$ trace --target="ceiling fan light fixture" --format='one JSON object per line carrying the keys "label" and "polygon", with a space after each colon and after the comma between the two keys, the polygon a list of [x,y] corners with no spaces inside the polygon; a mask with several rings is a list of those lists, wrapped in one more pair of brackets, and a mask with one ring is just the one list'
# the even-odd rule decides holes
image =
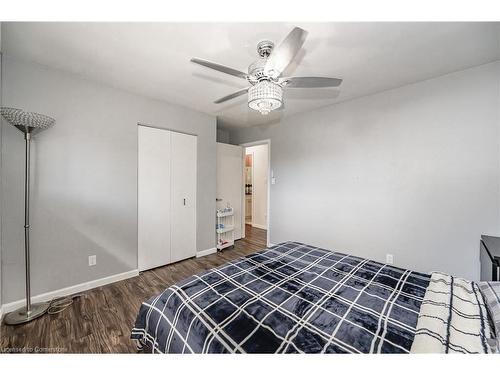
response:
{"label": "ceiling fan light fixture", "polygon": [[259,111],[262,115],[266,115],[282,106],[283,100],[283,89],[280,84],[267,80],[262,80],[257,83],[248,90],[248,106],[252,109]]}
{"label": "ceiling fan light fixture", "polygon": [[306,77],[281,77],[287,68],[296,57],[304,42],[308,32],[298,27],[294,28],[276,48],[273,42],[266,40],[259,42],[257,46],[259,58],[248,67],[248,73],[222,65],[198,58],[192,58],[190,62],[227,74],[246,80],[251,85],[214,101],[216,105],[248,93],[248,108],[258,111],[263,115],[267,115],[272,111],[283,107],[283,89],[337,87],[342,83],[342,79],[316,76]]}

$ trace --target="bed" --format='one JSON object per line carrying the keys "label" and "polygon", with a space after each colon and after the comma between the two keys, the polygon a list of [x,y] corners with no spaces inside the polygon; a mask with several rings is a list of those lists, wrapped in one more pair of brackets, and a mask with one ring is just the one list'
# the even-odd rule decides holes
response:
{"label": "bed", "polygon": [[156,353],[386,353],[435,352],[492,353],[489,341],[494,336],[483,299],[475,283],[438,273],[430,275],[395,267],[375,261],[295,242],[286,242],[236,260],[189,278],[168,288],[162,293],[142,303],[131,335],[140,350]]}

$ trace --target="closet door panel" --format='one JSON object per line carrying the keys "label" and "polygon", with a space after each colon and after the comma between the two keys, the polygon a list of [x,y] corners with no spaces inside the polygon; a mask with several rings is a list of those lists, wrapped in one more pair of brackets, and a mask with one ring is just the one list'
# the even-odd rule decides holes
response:
{"label": "closet door panel", "polygon": [[138,266],[141,271],[171,263],[171,163],[170,159],[171,153],[171,131],[142,126],[138,126]]}
{"label": "closet door panel", "polygon": [[172,214],[171,223],[171,263],[191,257],[196,255],[196,199],[197,153],[197,137],[195,136],[172,132],[171,138],[171,170],[172,174],[171,197]]}

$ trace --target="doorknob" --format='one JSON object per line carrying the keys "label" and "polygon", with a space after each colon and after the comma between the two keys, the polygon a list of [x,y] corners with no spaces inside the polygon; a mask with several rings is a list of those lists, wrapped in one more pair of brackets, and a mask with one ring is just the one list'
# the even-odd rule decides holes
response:
{"label": "doorknob", "polygon": [[216,198],[216,201],[219,202],[223,200],[222,198]]}
{"label": "doorknob", "polygon": [[185,207],[186,203],[186,198],[184,198],[183,200],[183,204]]}

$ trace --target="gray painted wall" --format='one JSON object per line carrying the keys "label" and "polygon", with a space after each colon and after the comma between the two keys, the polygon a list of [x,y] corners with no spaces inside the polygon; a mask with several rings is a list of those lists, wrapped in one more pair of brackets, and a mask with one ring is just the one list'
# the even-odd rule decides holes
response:
{"label": "gray painted wall", "polygon": [[[77,76],[6,57],[3,81],[4,104],[52,115],[57,121],[54,127],[36,136],[33,143],[32,232],[32,287],[34,295],[124,272],[137,268],[137,122],[144,123],[198,135],[197,249],[201,251],[215,246],[214,219],[216,187],[216,121],[214,117],[163,102],[149,99],[84,80]],[[3,124],[2,153],[2,243],[3,304],[23,298],[24,283],[23,252],[23,137],[17,129]],[[97,266],[88,267],[88,255],[97,254]]]}
{"label": "gray painted wall", "polygon": [[229,134],[230,136],[230,134],[228,130],[220,128],[217,128],[217,142],[229,144],[230,142]]}
{"label": "gray painted wall", "polygon": [[499,63],[493,63],[291,117],[278,124],[231,131],[231,142],[236,144],[271,138],[271,161],[277,183],[271,186],[270,230],[272,243],[290,240],[296,240],[382,261],[387,253],[394,254],[395,265],[426,272],[438,270],[473,279],[479,278],[479,237],[481,233],[499,235]]}

